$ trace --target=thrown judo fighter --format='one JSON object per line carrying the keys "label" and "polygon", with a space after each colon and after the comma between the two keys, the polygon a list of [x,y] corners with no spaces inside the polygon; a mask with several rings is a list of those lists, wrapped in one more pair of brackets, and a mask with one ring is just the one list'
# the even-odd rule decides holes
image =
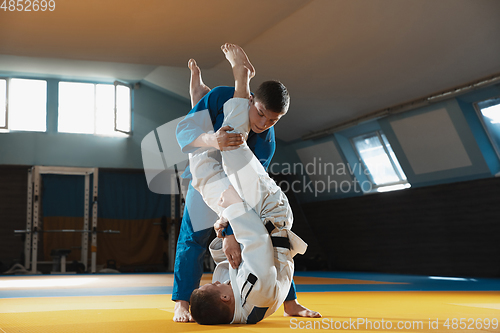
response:
{"label": "thrown judo fighter", "polygon": [[[210,250],[217,265],[213,275],[213,283],[205,285],[194,291],[190,298],[192,316],[199,324],[256,323],[274,313],[284,301],[289,291],[293,275],[293,256],[297,253],[304,253],[308,246],[290,230],[293,222],[293,216],[286,196],[269,176],[262,165],[244,142],[238,149],[222,151],[222,165],[213,155],[213,149],[202,148],[189,155],[193,187],[200,192],[204,200],[220,217],[214,226],[219,236],[222,229],[229,224],[232,228],[235,238],[241,246],[241,264],[236,268],[231,267],[223,252],[221,238],[216,238],[210,245]],[[248,112],[250,94],[249,83],[251,70],[245,62],[246,57],[240,48],[231,44],[225,44],[222,49],[232,66],[236,82],[234,97],[224,104],[224,126],[229,126],[246,138],[250,129]]]}

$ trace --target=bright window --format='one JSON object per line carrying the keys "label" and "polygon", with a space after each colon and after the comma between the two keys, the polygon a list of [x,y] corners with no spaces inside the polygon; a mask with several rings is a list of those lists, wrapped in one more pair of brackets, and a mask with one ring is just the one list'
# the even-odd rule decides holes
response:
{"label": "bright window", "polygon": [[98,84],[96,87],[96,109],[95,134],[114,134],[114,112],[115,94],[113,85],[109,85]]}
{"label": "bright window", "polygon": [[0,79],[0,128],[6,128],[7,124],[6,114],[7,116],[6,109],[7,108],[6,101],[6,94],[7,96],[6,87],[6,80],[4,79]]}
{"label": "bright window", "polygon": [[93,134],[113,136],[123,136],[123,133],[131,133],[131,105],[130,88],[122,85],[98,84],[67,82],[59,82],[59,109],[58,132]]}
{"label": "bright window", "polygon": [[477,103],[476,106],[483,124],[490,139],[496,151],[498,156],[500,157],[500,98],[491,99]]}
{"label": "bright window", "polygon": [[385,135],[382,132],[379,131],[355,137],[351,139],[352,143],[359,158],[367,172],[367,174],[373,184],[375,189],[380,192],[405,188],[410,187],[406,177]]}
{"label": "bright window", "polygon": [[58,132],[83,133],[93,134],[96,131],[94,130],[95,104],[94,98],[95,92],[95,84],[59,82],[59,100],[58,123]]}
{"label": "bright window", "polygon": [[31,131],[46,131],[47,103],[47,84],[45,80],[15,79],[4,80],[3,78],[0,82],[0,127],[8,130]]}
{"label": "bright window", "polygon": [[116,105],[115,130],[120,131],[125,133],[129,133],[131,129],[131,107],[130,88],[126,87],[122,85],[116,85]]}

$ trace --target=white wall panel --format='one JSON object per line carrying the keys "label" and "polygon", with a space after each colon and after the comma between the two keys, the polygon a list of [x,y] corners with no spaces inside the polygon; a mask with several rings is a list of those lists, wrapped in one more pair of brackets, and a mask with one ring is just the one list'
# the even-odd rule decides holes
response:
{"label": "white wall panel", "polygon": [[330,183],[330,193],[335,192],[335,184],[339,185],[338,186],[337,194],[339,192],[351,191],[353,184],[353,180],[349,167],[343,160],[333,141],[328,141],[323,143],[304,148],[297,149],[297,153],[304,167],[304,173],[308,175],[311,181],[327,185],[327,189]]}
{"label": "white wall panel", "polygon": [[464,167],[473,165],[465,149],[454,125],[445,107],[434,111],[423,113],[418,115],[393,121],[390,123],[415,174],[422,174]]}

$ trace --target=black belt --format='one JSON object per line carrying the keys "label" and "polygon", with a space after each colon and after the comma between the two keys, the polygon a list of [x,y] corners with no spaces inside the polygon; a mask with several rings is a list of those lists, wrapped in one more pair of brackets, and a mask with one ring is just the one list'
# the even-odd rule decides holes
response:
{"label": "black belt", "polygon": [[[280,247],[290,249],[290,243],[288,237],[272,236],[271,235],[271,240],[274,248],[275,247]],[[265,226],[269,234],[271,234],[275,227],[273,223],[269,221],[268,220]]]}

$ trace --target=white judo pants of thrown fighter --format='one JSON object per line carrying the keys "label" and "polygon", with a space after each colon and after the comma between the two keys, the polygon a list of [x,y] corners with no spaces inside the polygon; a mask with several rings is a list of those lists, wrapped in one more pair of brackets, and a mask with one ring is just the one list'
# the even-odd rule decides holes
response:
{"label": "white judo pants of thrown fighter", "polygon": [[269,176],[245,142],[241,147],[235,150],[222,152],[223,168],[217,159],[213,158],[213,151],[209,150],[199,151],[190,155],[190,168],[193,176],[192,185],[202,196],[207,205],[220,216],[223,210],[218,204],[222,192],[232,185],[243,200],[248,210],[253,209],[261,218],[274,223],[276,227],[290,229],[293,222],[293,216],[287,198],[281,190]]}

